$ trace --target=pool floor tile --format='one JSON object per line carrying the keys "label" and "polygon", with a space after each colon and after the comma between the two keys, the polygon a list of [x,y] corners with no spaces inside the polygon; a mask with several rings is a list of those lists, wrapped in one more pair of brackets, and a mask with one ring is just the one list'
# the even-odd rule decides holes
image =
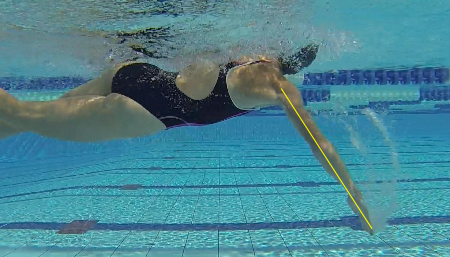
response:
{"label": "pool floor tile", "polygon": [[189,232],[189,233],[183,254],[183,256],[195,256],[195,254],[199,254],[207,252],[210,254],[213,254],[213,256],[217,256],[219,251],[218,231],[195,232]]}
{"label": "pool floor tile", "polygon": [[447,238],[442,235],[437,233],[431,229],[423,225],[418,224],[416,225],[400,225],[394,226],[398,229],[403,233],[410,237],[414,240],[424,242],[428,242],[441,241],[448,240],[448,238]]}
{"label": "pool floor tile", "polygon": [[[142,156],[132,155],[126,160],[103,161],[95,166],[94,162],[84,165],[80,164],[70,171],[65,171],[68,161],[61,160],[61,169],[52,164],[51,172],[45,169],[52,160],[42,161],[36,169],[31,162],[25,168],[25,163],[17,162],[20,167],[17,180],[5,179],[6,189],[1,189],[5,195],[15,194],[14,187],[7,186],[9,180],[26,184],[17,188],[17,194],[25,193],[30,195],[5,198],[0,201],[0,223],[18,222],[10,228],[0,229],[0,256],[33,257],[44,253],[43,257],[96,256],[111,256],[142,257],[181,256],[185,257],[240,256],[282,257],[295,256],[450,256],[448,212],[448,189],[434,189],[430,187],[448,187],[448,167],[434,169],[435,164],[422,164],[416,172],[409,163],[404,166],[399,177],[421,179],[424,174],[441,180],[429,182],[399,182],[399,210],[391,216],[396,219],[395,226],[389,225],[375,236],[347,227],[326,227],[330,220],[342,225],[341,217],[354,215],[346,203],[347,195],[342,186],[323,182],[334,182],[318,165],[311,154],[293,157],[289,148],[308,149],[306,144],[275,142],[238,142],[234,145],[210,143],[183,143],[188,150],[175,149],[181,144],[161,144],[162,149],[146,151]],[[420,161],[432,158],[442,158],[443,166],[449,159],[444,153],[438,157],[415,154],[401,156],[405,162]],[[349,170],[358,180],[368,177],[358,170],[363,162],[356,158]],[[288,228],[292,225],[309,225],[308,221],[314,221],[318,228],[302,229],[269,229],[272,225]],[[384,149],[374,147],[372,151],[380,151],[371,161],[383,162],[391,159]],[[197,225],[216,222],[233,223],[222,227],[228,231],[217,231],[215,226]],[[374,164],[376,173],[393,166]],[[343,147],[344,158],[352,158],[352,151]],[[52,192],[38,192],[60,187],[75,187]],[[59,224],[65,224],[66,233],[58,234]],[[271,185],[296,182],[295,186]],[[26,171],[36,172],[36,177],[30,178]],[[276,147],[282,149],[275,152],[263,149]],[[291,167],[304,164],[313,166],[301,168]],[[237,152],[220,154],[232,148]],[[136,222],[143,223],[137,227],[132,227]],[[47,231],[45,226],[56,227]],[[103,230],[95,230],[96,226],[101,226]],[[32,182],[38,178],[45,181]],[[433,216],[444,216],[434,220]],[[183,188],[184,184],[193,187]],[[299,223],[282,223],[291,221]]]}
{"label": "pool floor tile", "polygon": [[252,241],[255,251],[259,249],[264,248],[279,247],[286,248],[286,244],[282,236],[278,230],[260,230],[256,231],[254,230],[250,230],[249,232],[251,236]]}
{"label": "pool floor tile", "polygon": [[185,247],[187,238],[189,232],[183,232],[161,231],[158,235],[154,242],[154,244],[152,247],[152,251],[153,249],[164,248],[162,249],[171,248],[180,248],[181,250]]}

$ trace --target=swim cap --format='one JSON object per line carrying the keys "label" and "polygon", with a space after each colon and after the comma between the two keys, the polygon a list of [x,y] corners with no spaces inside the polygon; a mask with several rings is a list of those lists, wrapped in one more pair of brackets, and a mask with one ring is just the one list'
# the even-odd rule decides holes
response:
{"label": "swim cap", "polygon": [[315,59],[317,55],[319,49],[319,45],[313,43],[301,48],[298,52],[292,55],[286,57],[281,55],[278,59],[281,65],[281,69],[283,74],[292,75],[299,73],[303,69],[311,65]]}

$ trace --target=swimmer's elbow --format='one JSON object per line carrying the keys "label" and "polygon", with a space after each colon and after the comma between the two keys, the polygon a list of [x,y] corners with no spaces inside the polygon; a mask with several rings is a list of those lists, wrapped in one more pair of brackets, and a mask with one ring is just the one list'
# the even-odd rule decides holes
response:
{"label": "swimmer's elbow", "polygon": [[304,110],[303,104],[303,100],[300,92],[297,87],[288,81],[278,83],[277,88],[277,95],[278,101],[282,108],[286,110],[293,109],[294,107],[297,111],[301,111],[303,108]]}

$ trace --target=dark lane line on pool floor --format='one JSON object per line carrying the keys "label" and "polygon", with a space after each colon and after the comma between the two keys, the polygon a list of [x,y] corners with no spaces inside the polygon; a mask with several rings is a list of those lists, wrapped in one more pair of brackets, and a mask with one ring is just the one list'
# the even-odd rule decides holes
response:
{"label": "dark lane line on pool floor", "polygon": [[[180,195],[176,194],[171,194],[159,195],[162,197],[181,197],[179,198],[188,197],[235,197],[242,196],[240,197],[261,196],[270,196],[293,195],[307,195],[330,194],[345,194],[345,191],[337,190],[331,191],[324,191],[302,192],[271,193],[256,193],[240,194],[236,193],[232,194],[204,194],[198,195],[184,194]],[[100,197],[123,198],[128,198],[157,197],[158,195],[149,194],[145,195],[141,194],[121,195],[113,195],[91,194],[66,194],[47,196],[32,198],[22,199],[7,201],[0,202],[0,205],[4,204],[24,202],[34,201],[39,200],[60,198],[67,197],[77,198],[88,197]],[[401,189],[397,189],[397,191],[420,191],[443,190],[450,190],[450,187],[442,188],[422,188],[418,189],[414,188]],[[369,192],[373,191],[376,192],[376,190],[367,190],[364,192]]]}
{"label": "dark lane line on pool floor", "polygon": [[[344,227],[348,227],[354,230],[363,231],[358,216],[343,216],[336,220],[299,221],[287,222],[249,223],[220,223],[174,224],[152,223],[101,223],[97,220],[75,220],[69,223],[51,222],[16,222],[0,223],[0,230],[54,230],[63,233],[71,233],[78,234],[93,230],[102,231],[216,231],[259,230],[294,229],[317,228]],[[450,216],[424,216],[422,217],[405,217],[388,219],[387,224],[390,226],[398,225],[435,224],[450,224]]]}
{"label": "dark lane line on pool floor", "polygon": [[[0,196],[0,200],[5,199],[18,197],[39,194],[78,189],[111,189],[126,190],[149,189],[210,189],[243,188],[279,187],[312,187],[331,186],[340,185],[336,182],[312,182],[302,181],[304,182],[284,183],[262,184],[246,184],[214,185],[173,185],[175,186],[167,185],[160,185],[148,186],[139,184],[127,185],[113,185],[91,186],[76,186],[52,189],[11,195]],[[397,180],[397,183],[411,183],[434,182],[450,182],[450,178],[434,178],[430,179],[407,179]],[[366,185],[375,184],[382,184],[383,181],[366,182],[364,181],[357,181],[356,183],[361,185],[366,184]],[[439,189],[447,189],[445,188],[436,188]]]}
{"label": "dark lane line on pool floor", "polygon": [[[7,179],[28,176],[29,172],[33,171],[33,174],[46,174],[52,172],[57,172],[61,170],[67,170],[74,169],[71,167],[67,167],[67,158],[64,157],[57,161],[50,164],[54,166],[60,163],[63,167],[63,169],[59,169],[55,166],[50,170],[45,166],[46,171],[39,171],[43,167],[39,167],[34,164],[19,165],[18,163],[10,162],[6,162],[12,166],[10,167],[5,167],[6,169],[11,168],[15,169],[15,175],[11,176],[2,176],[8,173],[0,174],[0,179]],[[156,156],[149,158],[151,157],[132,158],[119,161],[115,160],[106,161],[102,160],[101,162],[110,164],[119,162],[121,163],[129,161],[133,163],[137,161],[157,161],[161,162],[174,161],[195,162],[199,159],[203,160],[208,159],[217,159],[217,156]],[[263,154],[243,156],[236,158],[233,157],[233,160],[240,161],[260,160],[260,158],[268,159],[272,158],[276,159],[285,158],[310,159],[311,154],[294,154],[296,155],[288,154],[289,155],[280,154],[280,149],[273,149],[273,151],[277,151],[278,155],[270,154]],[[433,155],[433,156],[446,154],[450,151],[443,150],[443,151],[424,152],[412,151],[402,151],[400,149],[398,153],[404,157],[420,155]],[[87,166],[99,166],[91,157],[85,161],[92,163]],[[340,156],[353,156],[354,152],[342,152]],[[387,154],[384,152],[371,152],[370,155],[377,155],[381,156]],[[85,164],[80,164],[78,159],[75,166],[82,166]],[[23,174],[18,174],[17,170],[24,170]],[[37,160],[39,164],[45,165],[42,160]],[[262,151],[254,151],[258,153]],[[0,160],[0,166],[2,163]]]}
{"label": "dark lane line on pool floor", "polygon": [[[331,186],[340,185],[336,182],[310,182],[304,181],[302,182],[286,183],[260,184],[216,185],[160,185],[148,186],[139,184],[123,185],[113,185],[91,186],[76,186],[52,189],[25,193],[2,196],[0,196],[0,200],[18,197],[61,191],[80,189],[113,189],[125,191],[128,190],[151,189],[217,189],[252,188],[275,187],[303,187],[305,188],[312,187]],[[450,178],[434,178],[430,179],[406,179],[398,180],[397,183],[412,183],[435,182],[450,182]],[[355,183],[362,185],[377,184],[382,184],[383,181],[368,182],[360,181]],[[436,188],[443,190],[447,188]]]}

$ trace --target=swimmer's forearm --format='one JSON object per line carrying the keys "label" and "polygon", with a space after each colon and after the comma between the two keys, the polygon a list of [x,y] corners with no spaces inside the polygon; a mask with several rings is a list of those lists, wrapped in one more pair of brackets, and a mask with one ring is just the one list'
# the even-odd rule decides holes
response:
{"label": "swimmer's forearm", "polygon": [[[332,144],[328,142],[329,148],[321,151],[317,149],[312,149],[314,154],[318,160],[327,172],[329,174],[339,183],[343,183],[348,190],[353,191],[354,184],[348,171],[345,165],[340,156]],[[324,154],[327,156],[328,161],[325,159]],[[339,179],[336,175],[336,172],[339,176]],[[332,166],[331,168],[330,163]]]}
{"label": "swimmer's forearm", "polygon": [[[328,173],[339,183],[343,183],[348,190],[353,191],[354,185],[345,165],[340,156],[334,147],[322,133],[310,116],[310,115],[304,106],[300,91],[291,83],[284,79],[277,84],[280,89],[279,96],[280,103],[287,115],[289,119],[299,133],[309,145],[314,155]],[[336,177],[336,172],[339,176],[340,180]]]}
{"label": "swimmer's forearm", "polygon": [[[292,124],[309,145],[313,153],[316,158],[324,168],[328,174],[332,176],[337,182],[341,183],[336,175],[337,173],[347,189],[351,190],[354,186],[353,182],[344,163],[335,148],[321,132],[301,103],[296,104],[294,103],[295,108],[297,112],[289,105],[285,105],[284,108]],[[302,118],[302,121],[298,116],[299,114]],[[333,167],[331,169],[330,163]],[[336,174],[333,170],[334,167]],[[314,139],[310,136],[314,136]],[[324,157],[324,153],[327,158]]]}
{"label": "swimmer's forearm", "polygon": [[[338,183],[341,183],[335,173],[337,173],[347,189],[351,190],[354,186],[351,178],[344,163],[335,148],[320,131],[313,120],[311,119],[309,115],[303,107],[299,106],[299,113],[303,120],[303,122],[299,119],[297,114],[290,108],[285,109],[289,118],[296,129],[309,145],[314,155],[329,175],[333,177]],[[333,166],[334,170],[331,168],[330,164]],[[314,140],[312,139],[311,134],[314,138]],[[305,124],[308,129],[305,128]],[[327,158],[324,157],[324,153]]]}

